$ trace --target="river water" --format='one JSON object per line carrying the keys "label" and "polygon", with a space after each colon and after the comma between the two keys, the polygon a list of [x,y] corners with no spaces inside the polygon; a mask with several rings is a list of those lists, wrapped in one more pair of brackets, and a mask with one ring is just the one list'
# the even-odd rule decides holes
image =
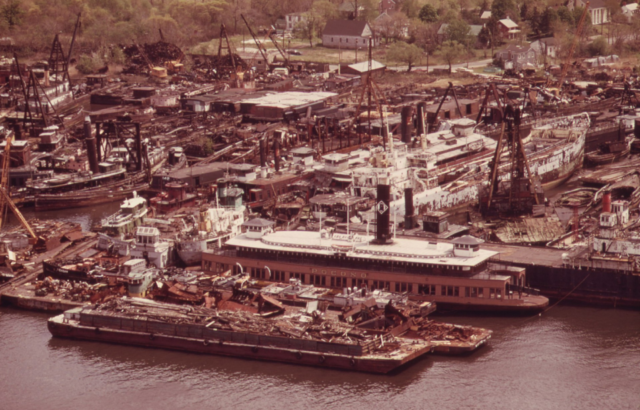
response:
{"label": "river water", "polygon": [[640,312],[565,306],[560,305],[541,315],[532,318],[440,316],[441,320],[490,328],[495,330],[490,344],[468,357],[428,356],[392,376],[372,375],[299,366],[51,338],[46,326],[47,314],[0,308],[0,409],[136,409],[175,409],[198,408],[223,409],[565,409],[640,409]]}

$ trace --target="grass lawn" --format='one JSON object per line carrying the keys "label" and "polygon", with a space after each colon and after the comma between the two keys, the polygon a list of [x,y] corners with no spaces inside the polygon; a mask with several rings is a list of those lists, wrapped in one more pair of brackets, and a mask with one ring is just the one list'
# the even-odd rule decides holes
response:
{"label": "grass lawn", "polygon": [[[291,38],[293,39],[285,39],[285,49],[295,49],[301,52],[302,56],[288,56],[293,61],[309,61],[333,64],[346,63],[350,64],[367,60],[368,54],[366,49],[355,50],[351,49],[339,49],[323,47],[320,39],[313,39],[313,47],[310,46],[308,39]],[[238,51],[253,51],[257,52],[257,48],[252,38],[248,35],[244,37],[244,43],[242,35],[230,36],[231,45]],[[406,66],[405,63],[386,60],[386,53],[392,43],[380,45],[372,51],[372,58],[389,66]],[[214,39],[192,47],[189,52],[200,54],[217,54],[219,39]],[[445,62],[436,55],[431,55],[429,59],[429,66],[445,64]],[[263,42],[268,50],[277,50],[272,42],[263,36],[258,36],[259,41]],[[484,56],[481,50],[474,50],[473,56],[468,61],[484,60]],[[426,56],[413,66],[426,66]],[[282,47],[282,39],[278,39],[278,44]]]}

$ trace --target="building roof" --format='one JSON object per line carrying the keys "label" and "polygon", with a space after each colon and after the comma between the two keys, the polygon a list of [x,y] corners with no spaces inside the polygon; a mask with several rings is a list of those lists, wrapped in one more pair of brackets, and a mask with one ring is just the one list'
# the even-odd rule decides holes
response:
{"label": "building roof", "polygon": [[488,11],[483,11],[480,17],[480,18],[484,20],[485,19],[490,19],[492,15],[492,12],[487,10]]}
{"label": "building roof", "polygon": [[329,20],[326,25],[323,31],[323,35],[353,36],[361,36],[368,24],[366,21],[350,20]]}
{"label": "building roof", "polygon": [[452,243],[460,245],[478,245],[482,243],[482,241],[474,237],[469,235],[466,235],[459,238],[453,239]]}
{"label": "building roof", "polygon": [[334,255],[338,249],[344,250],[348,249],[347,256],[372,260],[390,260],[402,262],[419,262],[445,266],[476,266],[499,253],[481,249],[471,257],[462,257],[453,255],[453,245],[445,243],[439,243],[434,247],[430,246],[428,242],[410,239],[396,238],[392,244],[382,245],[377,245],[372,242],[374,236],[356,235],[349,239],[348,235],[334,234],[323,238],[320,232],[308,231],[280,231],[263,236],[260,240],[254,240],[243,234],[228,240],[227,245],[258,249],[328,255]]}
{"label": "building roof", "polygon": [[247,227],[257,227],[264,228],[274,226],[275,222],[260,218],[255,218],[250,220],[243,223],[242,226]]}
{"label": "building roof", "polygon": [[518,25],[513,21],[509,18],[505,18],[507,19],[503,19],[499,20],[499,22],[509,29],[513,29],[518,28]]}
{"label": "building roof", "polygon": [[632,13],[638,10],[638,3],[630,3],[621,7],[623,12],[626,13]]}
{"label": "building roof", "polygon": [[[365,73],[369,71],[369,62],[367,61],[363,61],[363,62],[352,64],[348,66],[351,69],[360,73]],[[387,67],[383,64],[375,60],[371,60],[371,71],[373,71],[386,68]]]}

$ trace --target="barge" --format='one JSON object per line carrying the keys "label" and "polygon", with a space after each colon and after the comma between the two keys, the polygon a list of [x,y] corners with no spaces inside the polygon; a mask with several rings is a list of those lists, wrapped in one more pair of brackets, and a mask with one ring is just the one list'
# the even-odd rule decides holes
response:
{"label": "barge", "polygon": [[337,321],[299,315],[270,318],[241,311],[231,312],[198,307],[178,306],[135,298],[124,298],[101,305],[95,305],[72,309],[48,320],[48,327],[53,336],[72,339],[112,343],[236,357],[373,373],[388,373],[419,358],[432,350],[431,344],[425,340],[398,338],[393,330],[384,334],[369,332]]}

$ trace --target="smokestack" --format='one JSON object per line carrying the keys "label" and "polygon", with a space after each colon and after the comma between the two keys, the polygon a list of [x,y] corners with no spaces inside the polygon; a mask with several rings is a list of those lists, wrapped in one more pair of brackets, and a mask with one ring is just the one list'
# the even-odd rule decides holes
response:
{"label": "smokestack", "polygon": [[141,140],[140,123],[136,123],[135,126],[135,147],[137,159],[136,168],[137,172],[142,170],[142,144]]}
{"label": "smokestack", "polygon": [[413,127],[412,122],[413,107],[409,106],[402,107],[401,116],[401,139],[405,144],[409,144],[411,142],[412,130]]}
{"label": "smokestack", "polygon": [[425,116],[427,104],[426,102],[420,102],[417,106],[417,135],[425,134],[426,133],[425,122]]}
{"label": "smokestack", "polygon": [[279,137],[274,136],[274,154],[275,170],[277,173],[280,169],[280,144]]}
{"label": "smokestack", "polygon": [[414,212],[415,213],[413,201],[413,188],[405,188],[404,196],[405,200],[405,229],[413,229],[415,224]]}
{"label": "smokestack", "polygon": [[390,185],[377,184],[377,202],[375,206],[376,218],[377,222],[376,237],[375,243],[382,244],[390,243],[391,239],[389,227],[390,217]]}
{"label": "smokestack", "polygon": [[84,133],[85,139],[90,170],[94,175],[99,173],[98,161],[96,149],[96,143],[95,139],[91,136],[91,121],[89,116],[86,116],[84,122]]}
{"label": "smokestack", "polygon": [[602,212],[611,212],[611,191],[606,191],[603,196],[602,203],[603,207]]}
{"label": "smokestack", "polygon": [[266,142],[264,138],[259,140],[260,158],[260,166],[262,167],[266,167]]}

